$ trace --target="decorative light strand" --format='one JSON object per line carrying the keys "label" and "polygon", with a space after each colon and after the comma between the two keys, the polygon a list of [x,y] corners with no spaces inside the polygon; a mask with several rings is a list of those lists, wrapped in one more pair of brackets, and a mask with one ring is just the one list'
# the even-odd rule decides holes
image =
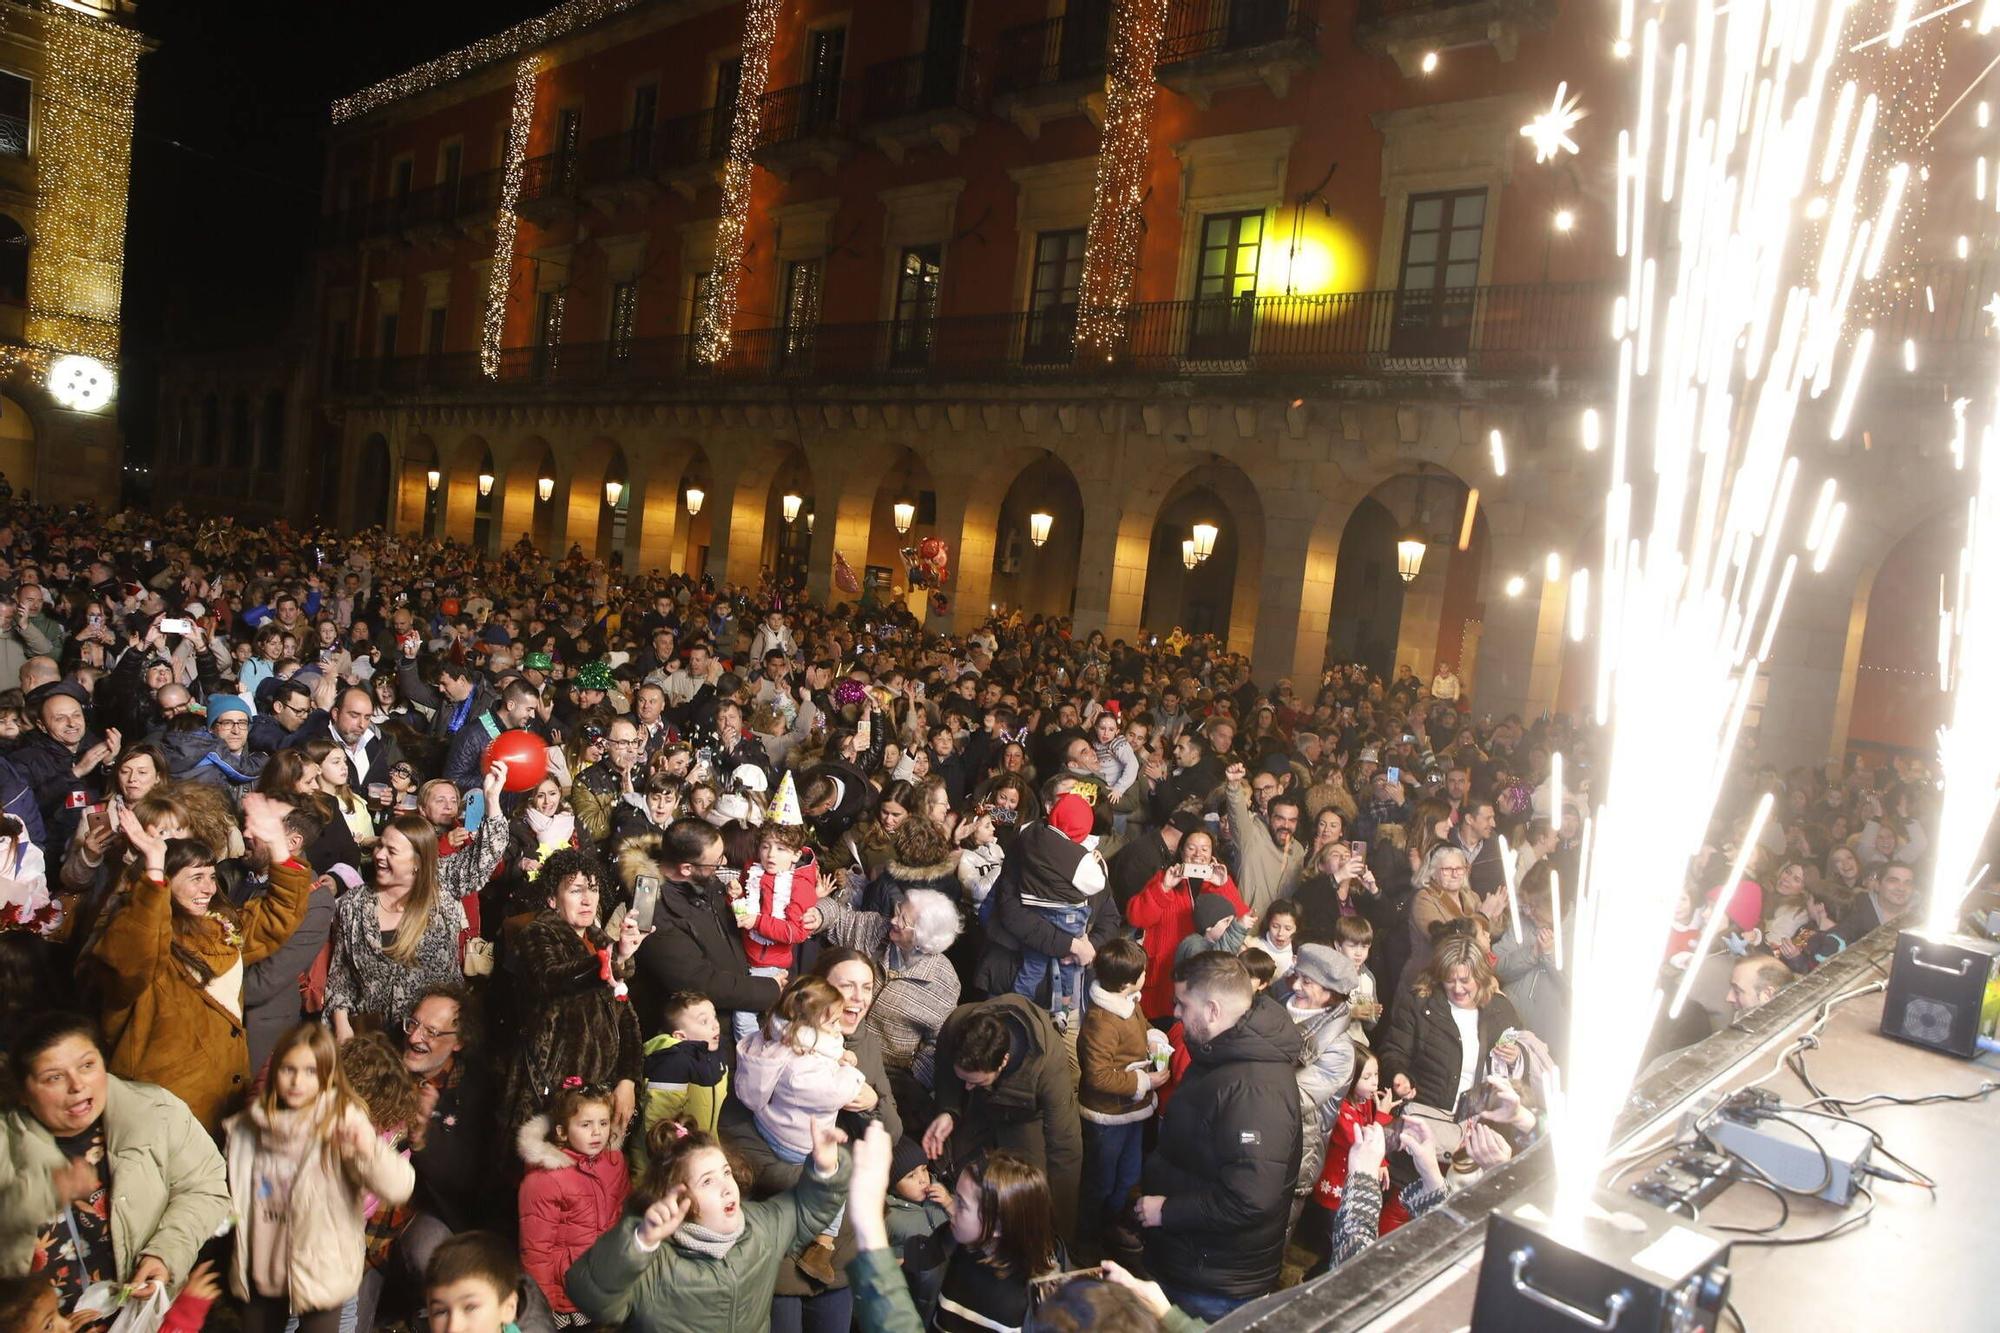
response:
{"label": "decorative light strand", "polygon": [[770,59],[783,0],[746,0],[739,80],[721,186],[721,207],[716,229],[713,267],[695,333],[695,355],[700,364],[715,366],[725,358],[732,344],[755,167],[754,156],[761,134],[762,102],[768,83]]}
{"label": "decorative light strand", "polygon": [[588,27],[636,6],[642,0],[572,0],[554,9],[337,100],[331,107],[331,121],[339,124],[448,83],[484,68],[537,50],[558,39]]}
{"label": "decorative light strand", "polygon": [[1138,266],[1145,174],[1150,157],[1152,116],[1157,93],[1155,67],[1166,21],[1167,0],[1117,0],[1109,39],[1105,106],[1092,208],[1087,228],[1084,264],[1080,280],[1077,334],[1078,347],[1110,361],[1119,342]]}
{"label": "decorative light strand", "polygon": [[124,28],[68,9],[42,7],[38,12],[43,34],[46,73],[36,94],[37,118],[34,250],[28,280],[25,340],[39,347],[88,355],[110,364],[117,362],[136,69],[143,39]]}
{"label": "decorative light strand", "polygon": [[488,274],[486,299],[482,319],[480,355],[481,373],[489,380],[497,380],[501,367],[501,352],[518,227],[517,206],[522,183],[536,96],[536,81],[542,57],[531,53],[517,65],[501,189],[495,217],[495,250]]}

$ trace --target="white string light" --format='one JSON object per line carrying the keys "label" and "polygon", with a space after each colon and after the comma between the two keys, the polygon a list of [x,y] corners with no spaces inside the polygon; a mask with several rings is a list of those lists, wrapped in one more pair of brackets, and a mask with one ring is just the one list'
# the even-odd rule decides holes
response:
{"label": "white string light", "polygon": [[480,364],[485,378],[498,379],[508,300],[512,282],[512,266],[518,227],[517,207],[522,182],[536,96],[536,82],[541,57],[533,53],[519,62],[516,73],[501,189],[495,217],[495,250],[488,274],[486,299],[482,317]]}
{"label": "white string light", "polygon": [[721,206],[716,230],[715,253],[705,300],[699,312],[695,337],[695,356],[702,365],[718,365],[730,351],[748,226],[755,153],[761,134],[762,101],[768,84],[770,62],[782,0],[748,0],[745,7],[738,86],[721,186]]}
{"label": "white string light", "polygon": [[1137,270],[1146,172],[1150,160],[1152,115],[1157,91],[1154,72],[1166,18],[1167,0],[1120,0],[1115,9],[1109,41],[1104,113],[1091,214],[1087,226],[1084,264],[1080,282],[1077,333],[1078,347],[1109,361],[1117,347]]}

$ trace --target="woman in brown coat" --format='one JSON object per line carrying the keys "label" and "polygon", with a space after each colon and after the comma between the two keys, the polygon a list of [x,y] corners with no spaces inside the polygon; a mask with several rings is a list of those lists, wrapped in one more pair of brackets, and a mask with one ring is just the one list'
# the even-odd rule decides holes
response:
{"label": "woman in brown coat", "polygon": [[281,806],[250,792],[244,796],[244,838],[250,850],[269,859],[269,891],[243,909],[234,909],[219,892],[214,856],[205,843],[187,839],[164,840],[148,830],[127,810],[121,812],[121,828],[139,856],[131,872],[126,906],[110,922],[93,950],[103,976],[103,1020],[112,1072],[125,1079],[154,1083],[178,1095],[211,1133],[250,1079],[243,1013],[244,969],[274,954],[300,925],[312,886],[311,870],[290,856]]}
{"label": "woman in brown coat", "polygon": [[546,859],[536,883],[545,891],[547,907],[523,924],[508,942],[505,965],[519,1010],[520,1046],[505,1095],[510,1130],[545,1110],[547,1097],[572,1076],[610,1091],[614,1139],[623,1134],[632,1116],[643,1071],[642,1037],[637,1017],[623,986],[642,938],[634,919],[626,915],[614,940],[599,925],[601,871],[594,857],[573,849],[561,849]]}

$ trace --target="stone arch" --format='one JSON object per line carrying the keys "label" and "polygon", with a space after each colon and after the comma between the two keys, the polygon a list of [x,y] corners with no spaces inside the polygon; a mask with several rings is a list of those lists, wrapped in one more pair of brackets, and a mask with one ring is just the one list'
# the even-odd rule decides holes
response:
{"label": "stone arch", "polygon": [[[418,532],[428,536],[435,534],[442,522],[442,462],[435,441],[427,434],[415,433],[402,443],[399,473],[396,479],[396,529],[400,532]],[[438,474],[438,486],[434,489],[430,483],[433,471]]]}
{"label": "stone arch", "polygon": [[[646,452],[632,481],[634,492],[628,506],[627,567],[639,571],[684,572],[699,576],[703,570],[714,514],[712,504],[721,502],[713,480],[714,469],[704,448],[690,437],[667,442]],[[696,513],[689,513],[690,489],[702,492]]]}
{"label": "stone arch", "polygon": [[0,477],[8,482],[17,497],[28,491],[40,492],[38,469],[37,433],[34,421],[20,402],[11,396],[0,396]]}
{"label": "stone arch", "polygon": [[[483,436],[472,433],[452,448],[444,466],[444,534],[455,540],[470,544],[480,549],[491,549],[493,496],[490,492],[499,485],[492,452]],[[488,479],[488,489],[483,495],[480,488],[481,477]]]}
{"label": "stone arch", "polygon": [[390,505],[392,497],[392,463],[389,443],[381,433],[374,432],[365,437],[360,445],[356,464],[353,517],[353,525],[360,529],[391,525]]}
{"label": "stone arch", "polygon": [[[502,548],[514,545],[525,537],[538,551],[547,552],[555,539],[557,504],[557,469],[555,453],[545,438],[532,434],[518,438],[498,461],[500,469],[496,482],[498,530],[495,543]],[[542,495],[545,480],[548,495]]]}
{"label": "stone arch", "polygon": [[[765,541],[759,565],[804,588],[818,531],[815,482],[811,459],[804,449],[794,444],[787,449],[771,475],[765,504],[764,525]],[[797,497],[796,516],[786,518],[787,497]]]}
{"label": "stone arch", "polygon": [[615,550],[620,552],[628,524],[630,471],[621,443],[605,435],[593,436],[569,461],[566,487],[559,484],[558,498],[564,521],[563,544],[581,547],[586,555],[608,560]]}
{"label": "stone arch", "polygon": [[[1234,462],[1218,454],[1184,468],[1153,507],[1147,529],[1147,553],[1140,625],[1163,634],[1176,625],[1195,633],[1214,633],[1224,638],[1230,651],[1249,655],[1255,647],[1258,596],[1264,561],[1264,505],[1248,475]],[[1185,568],[1182,545],[1196,522],[1213,523],[1218,529],[1213,552],[1192,569]]]}
{"label": "stone arch", "polygon": [[[889,570],[890,586],[876,593],[886,601],[899,586],[913,613],[921,619],[928,615],[929,592],[912,587],[901,551],[929,537],[953,535],[941,532],[938,485],[927,461],[913,447],[894,446],[888,466],[876,484],[870,508],[866,562],[869,568]],[[897,523],[907,504],[908,531],[898,531]]]}
{"label": "stone arch", "polygon": [[1925,519],[1907,527],[1899,539],[1869,565],[1854,595],[1854,614],[1858,624],[1852,662],[1844,663],[1840,733],[1846,750],[1878,754],[1935,749],[1938,726],[1949,720],[1949,696],[1942,690],[1937,663],[1937,613],[1942,579],[1952,577],[1967,536],[1969,511],[1963,501],[1940,506]]}
{"label": "stone arch", "polygon": [[[1069,616],[1075,604],[1084,510],[1082,487],[1068,464],[1056,454],[1047,451],[1018,469],[1005,488],[989,488],[976,507],[992,532],[988,605],[1034,615]],[[1034,544],[1034,515],[1040,512],[1050,520],[1043,545]],[[975,507],[969,504],[965,528],[971,529],[975,518]]]}
{"label": "stone arch", "polygon": [[[1329,619],[1328,654],[1337,659],[1359,659],[1385,675],[1406,663],[1426,679],[1443,660],[1462,672],[1476,656],[1483,578],[1488,543],[1484,512],[1476,513],[1466,550],[1459,550],[1469,487],[1446,469],[1419,466],[1371,485],[1355,502],[1342,529]],[[1427,543],[1414,579],[1403,579],[1399,567],[1399,542],[1411,532],[1421,532]]]}

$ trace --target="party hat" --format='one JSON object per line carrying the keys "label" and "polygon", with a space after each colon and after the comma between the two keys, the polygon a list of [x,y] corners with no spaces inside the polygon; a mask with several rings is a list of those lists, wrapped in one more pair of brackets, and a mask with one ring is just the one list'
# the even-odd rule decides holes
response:
{"label": "party hat", "polygon": [[787,771],[781,780],[776,794],[769,803],[768,810],[770,821],[778,825],[795,826],[803,825],[804,821],[792,774]]}

